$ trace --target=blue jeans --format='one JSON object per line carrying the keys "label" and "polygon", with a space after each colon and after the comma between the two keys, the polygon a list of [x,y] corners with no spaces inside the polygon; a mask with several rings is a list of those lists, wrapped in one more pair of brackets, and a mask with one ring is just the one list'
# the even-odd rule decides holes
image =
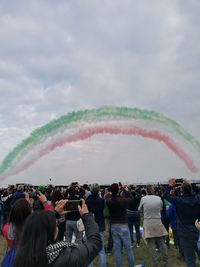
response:
{"label": "blue jeans", "polygon": [[134,242],[133,233],[133,225],[135,226],[136,236],[137,245],[138,244],[140,244],[140,217],[139,213],[134,212],[136,213],[134,214],[127,214],[128,223],[129,231],[130,229],[131,240],[132,244]]}
{"label": "blue jeans", "polygon": [[113,241],[111,231],[111,227],[110,218],[109,218],[105,220],[107,221],[106,222],[108,229],[108,239],[107,243],[106,250],[107,253],[111,253],[113,248]]}
{"label": "blue jeans", "polygon": [[[102,232],[100,232],[100,234],[102,242],[102,248],[100,252],[98,253],[99,257],[99,267],[106,267],[106,256],[104,246],[104,233]],[[89,267],[93,267],[93,263],[91,263],[87,266]]]}
{"label": "blue jeans", "polygon": [[74,233],[75,236],[75,243],[82,243],[83,233],[84,232],[79,232],[77,228],[77,221],[67,220],[66,223],[66,229],[65,227],[66,231],[65,233],[66,239],[66,241],[70,243],[72,242],[72,237]]}
{"label": "blue jeans", "polygon": [[[196,259],[195,252],[197,252],[197,244],[199,233],[195,226],[196,225],[180,225],[180,222],[178,226],[177,224],[177,228],[180,241],[180,245],[182,249],[183,253],[186,263],[187,267],[196,267]],[[178,227],[179,225],[179,229]]]}
{"label": "blue jeans", "polygon": [[197,246],[197,240],[193,240],[190,238],[190,234],[189,232],[187,238],[180,236],[180,244],[183,251],[183,253],[186,263],[187,267],[196,267],[196,258],[195,253]]}
{"label": "blue jeans", "polygon": [[131,246],[131,241],[130,232],[128,226],[124,225],[111,225],[111,231],[113,239],[114,247],[114,252],[116,264],[117,267],[122,267],[122,260],[121,253],[122,245],[122,243],[124,248],[125,248],[128,265],[130,267],[134,267],[134,259],[133,252]]}

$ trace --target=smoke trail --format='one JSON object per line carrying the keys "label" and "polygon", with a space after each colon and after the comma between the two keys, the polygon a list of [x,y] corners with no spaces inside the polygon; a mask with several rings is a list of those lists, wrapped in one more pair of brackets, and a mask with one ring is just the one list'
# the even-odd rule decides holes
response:
{"label": "smoke trail", "polygon": [[60,147],[67,143],[75,142],[77,141],[84,140],[92,136],[99,134],[125,135],[129,135],[131,136],[138,135],[143,137],[148,138],[162,142],[174,153],[185,163],[189,170],[193,172],[197,172],[198,170],[191,158],[187,154],[183,149],[176,144],[166,135],[162,134],[158,131],[150,131],[137,127],[127,127],[109,126],[105,126],[92,127],[81,130],[73,134],[68,136],[64,136],[63,138],[53,141],[45,147],[38,150],[36,154],[32,158],[20,165],[15,169],[3,177],[2,176],[2,180],[11,175],[19,173],[23,171],[29,167],[35,162],[43,156],[54,150],[55,148]]}
{"label": "smoke trail", "polygon": [[[6,157],[3,161],[0,167],[0,175],[3,176],[5,172],[9,173],[9,170],[13,169],[19,162],[19,166],[25,163],[23,162],[26,155],[32,151],[35,147],[39,146],[49,138],[65,130],[77,128],[87,125],[93,125],[97,122],[113,122],[126,121],[143,122],[150,123],[153,125],[157,125],[158,128],[164,127],[168,129],[178,136],[184,143],[189,145],[195,149],[199,154],[200,150],[200,143],[189,133],[176,122],[153,111],[142,110],[137,108],[132,109],[125,107],[105,107],[97,109],[73,112],[63,116],[39,128],[32,132],[28,138],[24,140],[11,151]],[[167,141],[165,142],[162,140],[174,153],[182,159],[186,158],[186,153],[180,157],[181,153],[180,151],[176,153],[171,146],[170,143],[167,145]],[[184,160],[189,169],[194,171],[195,168],[191,167],[188,160]],[[22,167],[18,167],[18,169],[23,169]],[[31,162],[30,158],[27,162]],[[29,166],[32,164],[27,163]]]}

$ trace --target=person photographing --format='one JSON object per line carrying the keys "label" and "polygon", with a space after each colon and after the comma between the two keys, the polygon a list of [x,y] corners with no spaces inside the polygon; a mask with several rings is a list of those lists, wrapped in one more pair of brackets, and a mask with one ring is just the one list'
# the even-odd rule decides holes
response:
{"label": "person photographing", "polygon": [[197,247],[197,242],[199,234],[194,224],[196,219],[200,220],[200,195],[193,192],[192,187],[190,183],[186,181],[182,181],[182,183],[180,186],[180,195],[174,195],[173,192],[177,185],[177,180],[172,178],[169,180],[169,184],[164,193],[164,198],[175,206],[177,218],[177,232],[179,237],[180,243],[181,248],[182,248],[187,267],[196,267],[196,263],[195,252],[199,253]]}
{"label": "person photographing", "polygon": [[[50,211],[41,211],[32,213],[28,218],[24,226],[21,239],[18,247],[14,261],[14,267],[49,267],[47,266],[56,267],[62,267],[66,266],[70,267],[74,266],[79,267],[87,266],[97,255],[101,248],[102,244],[98,227],[94,219],[92,214],[88,212],[87,206],[82,199],[82,207],[78,205],[79,212],[82,218],[85,228],[87,238],[87,242],[80,244],[73,244],[63,241],[55,242],[58,232],[56,221],[55,213]],[[67,200],[60,200],[56,207],[55,211],[61,215],[65,213],[64,208],[67,204]]]}

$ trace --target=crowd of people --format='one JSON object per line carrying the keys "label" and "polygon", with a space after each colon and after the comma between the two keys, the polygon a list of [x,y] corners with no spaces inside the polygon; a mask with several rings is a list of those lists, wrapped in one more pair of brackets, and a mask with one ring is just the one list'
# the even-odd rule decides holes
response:
{"label": "crowd of people", "polygon": [[[140,249],[142,238],[148,247],[153,267],[169,267],[168,250],[170,245],[169,228],[172,228],[174,245],[177,250],[177,257],[188,267],[196,267],[196,261],[200,259],[200,243],[199,239],[200,223],[200,195],[199,188],[186,181],[182,181],[171,178],[168,185],[164,186],[159,185],[155,186],[149,185],[145,186],[125,185],[114,183],[107,187],[101,187],[97,184],[79,186],[79,183],[75,182],[66,187],[42,186],[19,185],[0,190],[0,229],[7,243],[8,251],[3,260],[2,266],[11,267],[56,266],[54,267],[71,266],[92,267],[94,258],[98,255],[100,267],[107,267],[106,259],[113,251],[116,265],[118,267],[122,267],[122,251],[125,250],[128,267],[135,267],[134,253],[135,249]],[[108,237],[105,243],[104,234],[107,227]],[[158,258],[158,249],[162,256],[162,263]]]}

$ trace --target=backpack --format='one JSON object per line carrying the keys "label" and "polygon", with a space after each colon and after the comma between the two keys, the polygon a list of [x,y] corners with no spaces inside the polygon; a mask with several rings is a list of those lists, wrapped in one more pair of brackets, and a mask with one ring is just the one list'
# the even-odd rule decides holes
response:
{"label": "backpack", "polygon": [[16,249],[13,247],[9,249],[5,255],[3,259],[2,264],[1,266],[4,267],[13,267],[13,262],[15,254]]}

